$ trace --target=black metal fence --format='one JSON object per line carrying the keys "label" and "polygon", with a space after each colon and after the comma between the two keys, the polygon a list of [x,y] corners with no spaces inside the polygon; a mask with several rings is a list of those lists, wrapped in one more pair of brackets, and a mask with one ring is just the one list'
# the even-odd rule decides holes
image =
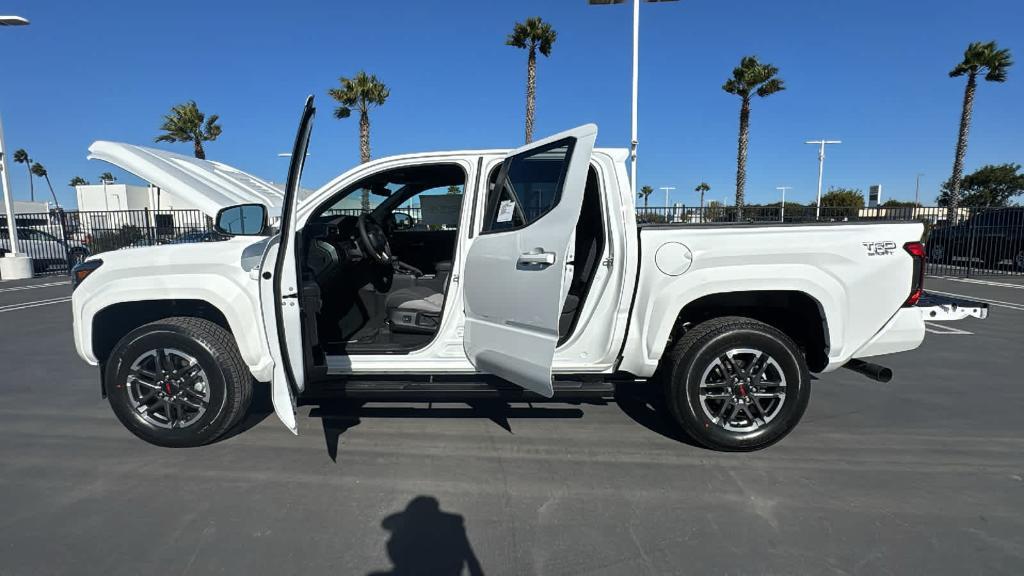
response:
{"label": "black metal fence", "polygon": [[[781,206],[746,206],[743,211],[743,222],[769,223],[921,221],[925,224],[924,240],[927,244],[928,274],[953,276],[992,275],[1024,275],[1024,207],[958,209],[954,222],[947,221],[946,207],[889,207],[867,208],[823,207],[788,205]],[[66,273],[75,264],[90,255],[129,247],[177,243],[214,241],[224,239],[213,230],[213,220],[198,210],[129,210],[84,212],[73,211],[15,215],[20,250],[32,257],[37,273]],[[637,207],[637,220],[642,223],[698,224],[736,222],[735,206],[710,205],[703,207]],[[10,251],[6,217],[0,213],[0,254]],[[414,223],[422,220],[421,208],[406,208],[396,210],[408,215]],[[333,210],[331,214],[358,215],[362,210]]]}
{"label": "black metal fence", "polygon": [[[213,221],[199,210],[151,210],[146,209],[118,211],[52,211],[48,213],[27,213],[14,215],[20,251],[33,259],[33,266],[37,274],[57,274],[69,272],[71,267],[91,255],[128,247],[217,240],[221,238],[213,230]],[[0,215],[0,254],[11,251],[6,215]]]}
{"label": "black metal fence", "polygon": [[[919,221],[925,224],[924,238],[928,254],[928,273],[934,275],[964,276],[981,275],[1024,275],[1024,207],[986,208],[958,208],[953,222],[948,221],[948,209],[944,207],[903,206],[866,208],[848,207],[822,207],[794,205],[777,206],[746,206],[739,222],[752,223],[867,222]],[[637,208],[637,220],[642,223],[692,224],[737,222],[736,206],[711,205],[703,207]]]}

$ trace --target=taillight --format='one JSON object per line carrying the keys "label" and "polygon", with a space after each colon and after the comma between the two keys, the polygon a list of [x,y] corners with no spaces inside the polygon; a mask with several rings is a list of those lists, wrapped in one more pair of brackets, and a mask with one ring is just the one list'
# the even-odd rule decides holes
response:
{"label": "taillight", "polygon": [[913,271],[910,294],[904,304],[905,308],[916,305],[923,293],[925,266],[925,247],[922,242],[916,241],[914,242],[908,242],[904,244],[904,250],[911,255],[913,262]]}

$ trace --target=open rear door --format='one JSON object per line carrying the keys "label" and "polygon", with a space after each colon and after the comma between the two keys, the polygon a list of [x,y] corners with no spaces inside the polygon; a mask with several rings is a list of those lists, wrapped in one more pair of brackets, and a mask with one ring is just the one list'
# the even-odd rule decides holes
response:
{"label": "open rear door", "polygon": [[589,163],[597,133],[596,125],[588,124],[541,140],[513,151],[505,160],[493,189],[488,191],[482,229],[469,250],[464,274],[465,318],[464,348],[469,359],[478,370],[496,375],[546,397],[553,395],[551,365],[558,338],[558,321],[565,297],[563,287],[570,241],[580,214]]}
{"label": "open rear door", "polygon": [[270,245],[264,258],[261,277],[261,300],[268,341],[274,356],[275,364],[272,388],[272,398],[276,414],[292,431],[298,433],[295,418],[295,396],[304,390],[306,374],[303,323],[299,253],[296,224],[296,207],[301,177],[309,141],[314,114],[313,97],[308,96],[293,148],[282,205],[279,235],[276,242]]}

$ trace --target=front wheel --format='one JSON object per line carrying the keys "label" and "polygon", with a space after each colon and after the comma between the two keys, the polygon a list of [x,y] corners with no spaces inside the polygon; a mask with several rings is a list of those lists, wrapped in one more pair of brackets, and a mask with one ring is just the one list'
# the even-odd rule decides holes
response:
{"label": "front wheel", "polygon": [[708,448],[725,451],[749,451],[764,448],[780,440],[796,426],[805,411],[810,396],[810,374],[803,356],[794,342],[786,335],[772,326],[745,317],[723,317],[701,323],[686,333],[668,354],[662,374],[667,402],[675,419],[692,438]]}
{"label": "front wheel", "polygon": [[173,317],[152,322],[132,331],[117,344],[106,365],[107,394],[111,407],[122,424],[138,437],[152,444],[168,447],[187,447],[203,445],[215,440],[237,423],[247,412],[252,396],[252,378],[238,351],[231,333],[211,321],[190,317]]}

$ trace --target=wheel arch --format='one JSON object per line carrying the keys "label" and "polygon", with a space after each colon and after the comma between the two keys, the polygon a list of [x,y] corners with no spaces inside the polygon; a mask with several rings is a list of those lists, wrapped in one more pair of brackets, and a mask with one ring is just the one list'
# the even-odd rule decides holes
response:
{"label": "wheel arch", "polygon": [[721,292],[704,295],[684,305],[679,311],[673,324],[669,341],[666,346],[677,340],[690,328],[711,319],[727,316],[740,316],[754,319],[774,327],[786,334],[804,351],[810,369],[818,373],[828,365],[828,352],[830,348],[830,336],[827,318],[822,304],[808,293],[796,290],[753,290],[749,291]]}

